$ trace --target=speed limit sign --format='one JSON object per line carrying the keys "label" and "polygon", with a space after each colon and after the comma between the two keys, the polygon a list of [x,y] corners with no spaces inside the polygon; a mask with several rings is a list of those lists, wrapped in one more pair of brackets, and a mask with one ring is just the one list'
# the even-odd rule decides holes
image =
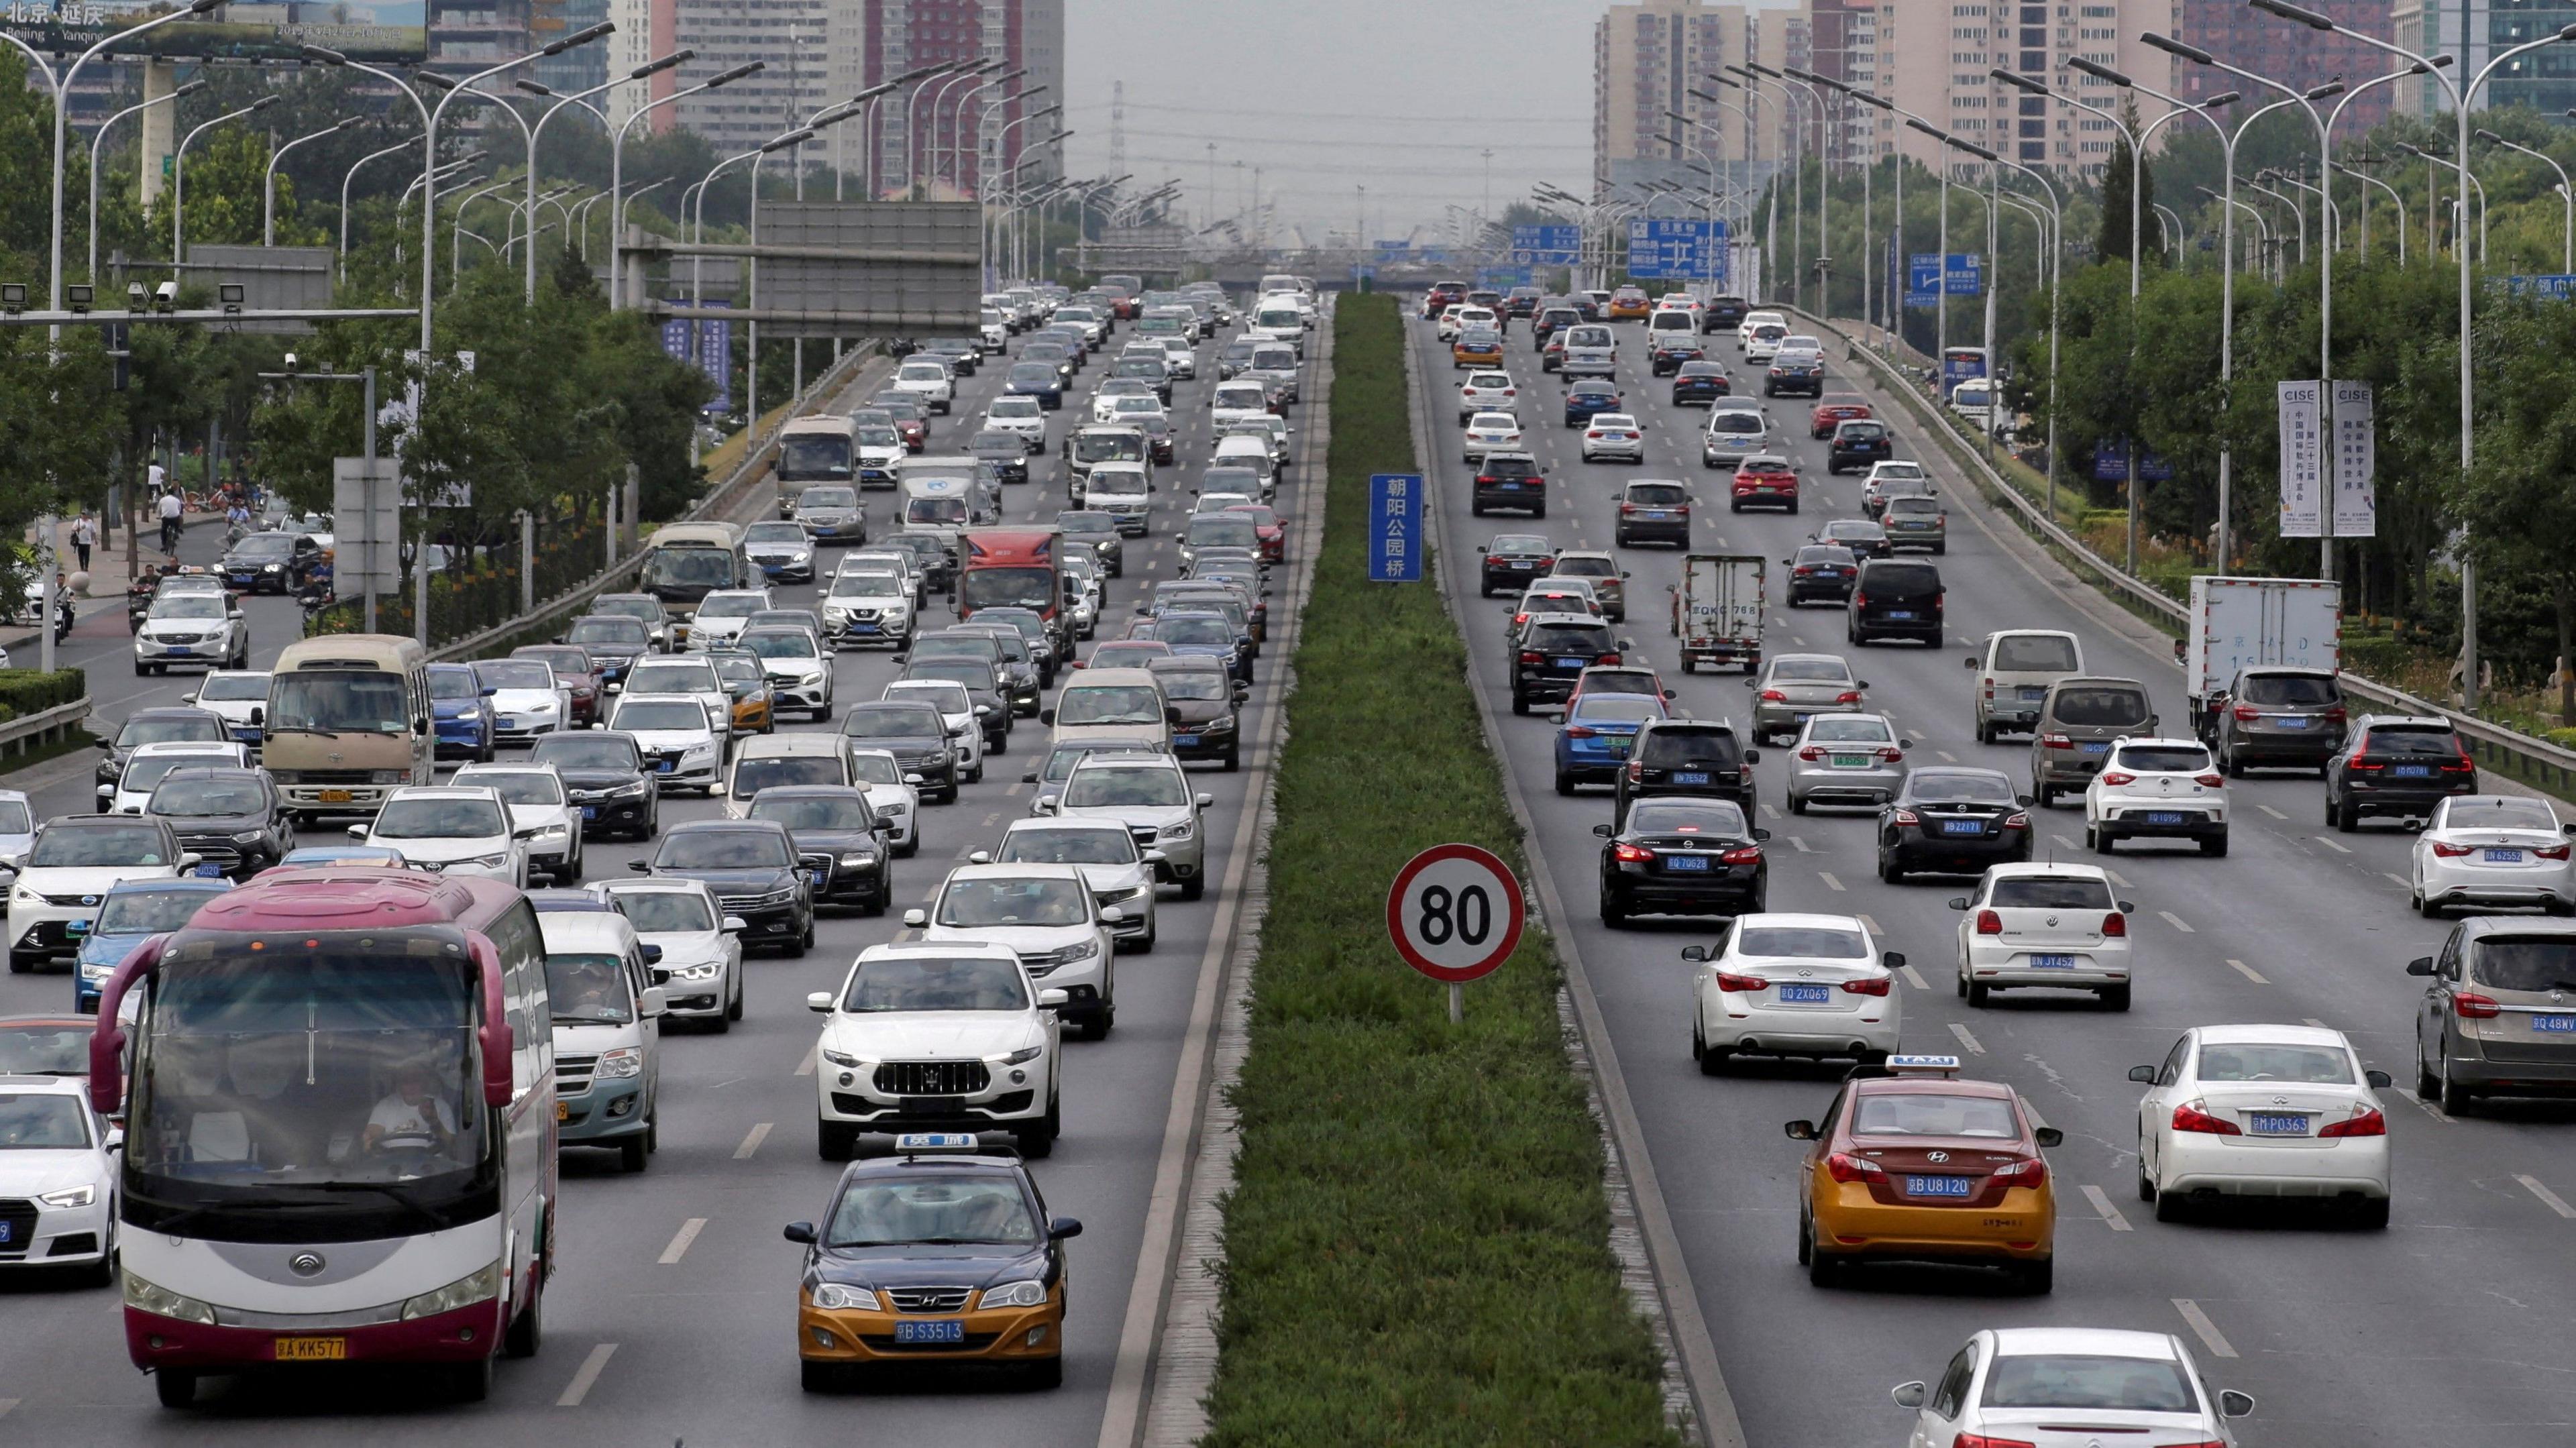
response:
{"label": "speed limit sign", "polygon": [[1455,986],[1491,974],[1516,947],[1526,921],[1521,885],[1503,860],[1479,846],[1455,843],[1430,848],[1412,858],[1398,871],[1387,902],[1388,929],[1398,953],[1416,971],[1453,987],[1453,1017],[1457,1009]]}

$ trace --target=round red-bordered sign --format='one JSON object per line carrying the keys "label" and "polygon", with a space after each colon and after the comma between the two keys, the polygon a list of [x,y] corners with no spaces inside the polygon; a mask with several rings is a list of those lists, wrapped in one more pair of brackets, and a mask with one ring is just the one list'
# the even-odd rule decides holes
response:
{"label": "round red-bordered sign", "polygon": [[1418,853],[1399,870],[1387,898],[1387,925],[1395,948],[1410,967],[1435,980],[1453,984],[1479,979],[1495,970],[1516,948],[1526,921],[1522,887],[1505,862],[1487,849],[1455,842]]}

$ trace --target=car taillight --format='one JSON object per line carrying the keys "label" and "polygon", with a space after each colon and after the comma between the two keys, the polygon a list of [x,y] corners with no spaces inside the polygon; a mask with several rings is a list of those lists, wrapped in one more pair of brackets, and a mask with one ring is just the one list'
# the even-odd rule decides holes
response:
{"label": "car taillight", "polygon": [[2500,1015],[2500,1005],[2491,998],[2471,992],[2458,992],[2453,995],[2452,1003],[2454,1015],[2463,1019],[2494,1019]]}
{"label": "car taillight", "polygon": [[1875,751],[1881,759],[1889,763],[1903,762],[1904,755],[1901,749],[1889,748],[1883,748]]}
{"label": "car taillight", "polygon": [[1919,825],[1920,819],[1916,813],[1910,810],[1898,809],[1892,814],[1892,821],[1895,825],[1911,827]]}
{"label": "car taillight", "polygon": [[2136,776],[2128,773],[2114,770],[2105,772],[2099,777],[2103,785],[2113,787],[2124,786],[2135,782]]}
{"label": "car taillight", "polygon": [[1632,515],[1638,511],[1636,504],[1622,501],[1619,510],[1622,515]]}
{"label": "car taillight", "polygon": [[1786,697],[1784,693],[1775,689],[1760,690],[1759,699],[1764,702],[1786,702]]}
{"label": "car taillight", "polygon": [[1511,625],[1516,629],[1525,624],[1529,616],[1528,612],[1516,612]]}
{"label": "car taillight", "polygon": [[[2473,853],[2477,847],[2469,845],[2451,844],[2435,841],[2432,846],[2433,851],[2439,858],[2456,858]],[[2561,857],[2565,856],[2562,849]]]}
{"label": "car taillight", "polygon": [[1605,435],[1600,429],[1587,430],[1586,435],[1587,439],[1594,440],[1600,439]]}
{"label": "car taillight", "polygon": [[2386,1136],[2385,1116],[2377,1109],[2356,1106],[2353,1113],[2348,1119],[2330,1124],[2320,1130],[2319,1137],[2332,1139]]}
{"label": "car taillight", "polygon": [[1845,690],[1837,695],[1836,702],[1844,704],[1855,704],[1861,702],[1862,696],[1858,691]]}
{"label": "car taillight", "polygon": [[1891,977],[1880,976],[1848,980],[1840,983],[1841,989],[1847,993],[1864,996],[1885,997],[1891,993]]}
{"label": "car taillight", "polygon": [[2203,1110],[2204,1102],[2196,1100],[2176,1107],[2171,1120],[2171,1128],[2176,1132],[2233,1136],[2240,1136],[2244,1133],[2237,1124],[2214,1116]]}
{"label": "car taillight", "polygon": [[2474,760],[2464,753],[2443,765],[2444,772],[2473,772],[2475,768]]}
{"label": "car taillight", "polygon": [[2125,913],[2114,911],[2105,915],[2100,933],[2107,938],[2125,938],[2127,934]]}
{"label": "car taillight", "polygon": [[2231,709],[2232,717],[2239,722],[2254,722],[2260,718],[2260,712],[2254,706],[2238,704]]}
{"label": "car taillight", "polygon": [[1728,993],[1756,992],[1768,989],[1770,984],[1766,978],[1719,972],[1716,978],[1720,991]]}
{"label": "car taillight", "polygon": [[1537,652],[1524,651],[1520,654],[1519,662],[1523,664],[1539,664],[1544,662],[1544,655]]}
{"label": "car taillight", "polygon": [[1595,659],[1597,664],[1607,666],[1616,666],[1622,663],[1622,658],[1619,653],[1613,652],[1600,655]]}
{"label": "car taillight", "polygon": [[1799,748],[1798,757],[1803,761],[1814,762],[1822,759],[1824,752],[1819,746],[1810,745]]}
{"label": "car taillight", "polygon": [[2216,788],[2223,787],[2224,781],[2222,776],[2214,771],[2194,776],[2194,782],[2199,785],[2210,788]]}
{"label": "car taillight", "polygon": [[2002,826],[2007,830],[2027,830],[2030,826],[2030,820],[2028,814],[2017,812],[2006,817]]}
{"label": "car taillight", "polygon": [[2008,1163],[1990,1173],[1993,1180],[2007,1185],[2035,1188],[2045,1183],[2049,1172],[2045,1162],[2036,1156]]}
{"label": "car taillight", "polygon": [[2051,749],[2071,749],[2073,744],[2070,738],[2063,734],[2052,733],[2042,736],[2041,742],[2043,747]]}
{"label": "car taillight", "polygon": [[2347,769],[2356,772],[2375,772],[2384,770],[2387,766],[2384,762],[2372,761],[2356,758],[2348,762]]}
{"label": "car taillight", "polygon": [[1724,851],[1720,856],[1721,862],[1734,865],[1759,863],[1763,857],[1761,849],[1757,846],[1742,846]]}
{"label": "car taillight", "polygon": [[1597,737],[1599,732],[1587,726],[1575,725],[1568,725],[1564,731],[1565,737],[1572,739],[1587,739]]}
{"label": "car taillight", "polygon": [[2347,718],[2347,711],[2341,706],[2335,706],[2325,711],[2322,717],[2332,723],[2340,724],[2345,722]]}
{"label": "car taillight", "polygon": [[1614,845],[1613,855],[1615,860],[1624,863],[1639,863],[1652,860],[1654,856],[1652,851],[1629,843],[1621,842]]}
{"label": "car taillight", "polygon": [[1853,597],[1853,603],[1856,608],[1866,609],[1869,601],[1865,592],[1856,591]]}
{"label": "car taillight", "polygon": [[1889,1179],[1886,1170],[1877,1163],[1864,1158],[1838,1152],[1827,1155],[1826,1165],[1831,1179],[1839,1183],[1886,1183]]}
{"label": "car taillight", "polygon": [[1631,760],[1626,767],[1627,778],[1632,782],[1642,781],[1643,771],[1642,762]]}
{"label": "car taillight", "polygon": [[2555,861],[2563,861],[2570,858],[2571,846],[2564,844],[2554,846],[2540,847],[2533,851],[2538,857]]}
{"label": "car taillight", "polygon": [[2003,924],[1997,911],[1990,909],[1981,909],[1977,914],[1975,921],[1975,932],[1980,935],[2000,935],[2003,930]]}

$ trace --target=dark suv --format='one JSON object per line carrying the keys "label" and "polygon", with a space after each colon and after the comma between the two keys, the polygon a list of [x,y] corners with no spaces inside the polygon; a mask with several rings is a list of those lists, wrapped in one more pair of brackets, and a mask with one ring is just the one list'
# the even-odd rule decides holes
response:
{"label": "dark suv", "polygon": [[1892,439],[1884,423],[1869,419],[1844,420],[1836,425],[1829,446],[1828,475],[1838,475],[1847,468],[1865,468],[1893,457]]}
{"label": "dark suv", "polygon": [[1553,703],[1567,698],[1585,667],[1620,664],[1627,642],[1614,635],[1608,623],[1585,614],[1538,613],[1530,614],[1511,640],[1509,671],[1512,712],[1526,716],[1534,703]]}
{"label": "dark suv", "polygon": [[2271,666],[2244,668],[2226,690],[2209,700],[2202,733],[2227,776],[2242,777],[2246,768],[2280,766],[2325,768],[2338,751],[2347,714],[2337,675],[2329,670]]}
{"label": "dark suv", "polygon": [[1729,722],[1702,720],[1652,720],[1641,727],[1627,761],[1614,779],[1614,828],[1624,828],[1629,807],[1638,799],[1661,796],[1705,797],[1735,801],[1751,818],[1756,805],[1756,783],[1752,770],[1759,758],[1759,749],[1746,747]]}
{"label": "dark suv", "polygon": [[2477,793],[2477,769],[2448,720],[2429,717],[2364,715],[2355,721],[2341,748],[2326,762],[2326,817],[2339,832],[2352,833],[2365,815],[2391,815],[2419,819],[2429,818],[2436,802],[2448,795]]}
{"label": "dark suv", "polygon": [[1531,582],[1548,574],[1555,563],[1556,547],[1546,536],[1535,534],[1504,534],[1481,546],[1480,597],[1490,597],[1499,590],[1516,595]]}
{"label": "dark suv", "polygon": [[1704,307],[1702,329],[1704,333],[1713,334],[1734,329],[1741,324],[1749,309],[1746,299],[1738,296],[1718,296],[1708,300]]}
{"label": "dark suv", "polygon": [[1551,305],[1541,309],[1533,320],[1533,345],[1543,346],[1550,336],[1566,327],[1580,324],[1584,319],[1580,311],[1569,305]]}
{"label": "dark suv", "polygon": [[1493,508],[1526,509],[1534,518],[1546,516],[1545,474],[1533,456],[1524,452],[1497,452],[1487,454],[1480,464],[1473,486],[1470,514],[1481,517]]}
{"label": "dark suv", "polygon": [[1944,592],[1938,568],[1929,562],[1873,558],[1862,563],[1847,610],[1847,641],[1857,646],[1884,638],[1915,638],[1937,649],[1943,638]]}

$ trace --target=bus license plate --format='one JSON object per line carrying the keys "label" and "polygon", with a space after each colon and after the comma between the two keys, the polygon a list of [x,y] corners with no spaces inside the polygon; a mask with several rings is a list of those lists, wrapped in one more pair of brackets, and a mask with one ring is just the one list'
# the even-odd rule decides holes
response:
{"label": "bus license plate", "polygon": [[1965,1198],[1973,1194],[1973,1179],[1960,1176],[1929,1176],[1907,1175],[1904,1179],[1905,1193],[1910,1196],[1950,1198]]}
{"label": "bus license plate", "polygon": [[2309,1118],[2306,1114],[2254,1112],[2249,1115],[2253,1135],[2264,1136],[2305,1136],[2309,1134]]}
{"label": "bus license plate", "polygon": [[925,1321],[899,1321],[896,1325],[896,1340],[900,1343],[962,1344],[964,1336],[964,1324],[962,1318]]}
{"label": "bus license plate", "polygon": [[274,1361],[338,1361],[347,1359],[347,1338],[338,1336],[302,1336],[274,1338]]}
{"label": "bus license plate", "polygon": [[326,804],[342,804],[352,802],[353,796],[350,791],[343,789],[323,789],[318,792],[319,802]]}
{"label": "bus license plate", "polygon": [[1779,987],[1779,1000],[1786,1004],[1824,1004],[1829,1002],[1831,997],[1830,986],[1786,984]]}
{"label": "bus license plate", "polygon": [[556,1104],[556,1119],[560,1122],[568,1120],[568,1103],[559,1100]]}

